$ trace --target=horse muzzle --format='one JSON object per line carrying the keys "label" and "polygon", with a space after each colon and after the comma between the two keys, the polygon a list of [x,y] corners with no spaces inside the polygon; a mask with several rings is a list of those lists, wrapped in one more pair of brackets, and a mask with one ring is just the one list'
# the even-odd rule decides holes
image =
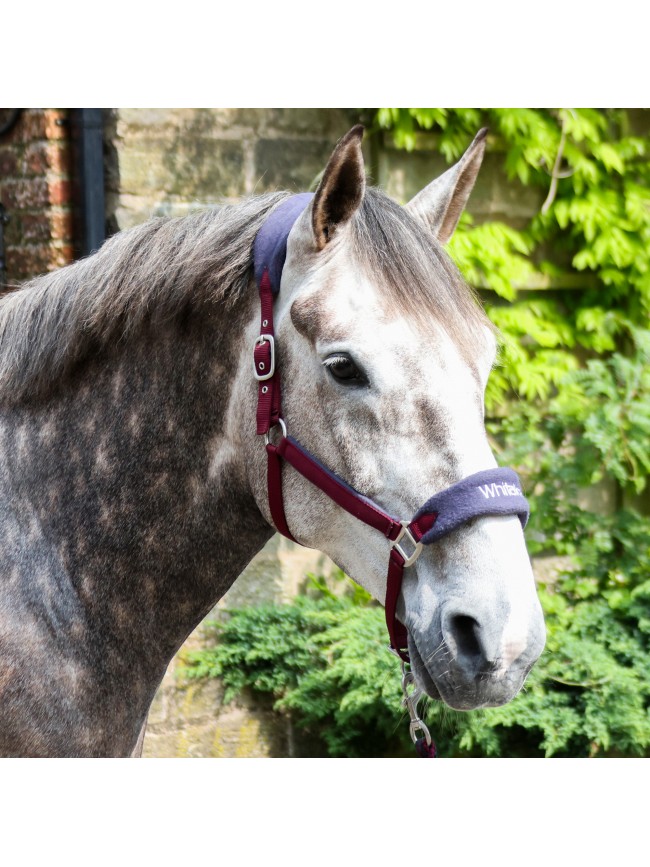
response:
{"label": "horse muzzle", "polygon": [[474,599],[470,592],[445,599],[435,610],[434,616],[424,630],[413,624],[408,625],[408,647],[411,664],[418,686],[431,697],[440,699],[456,710],[466,710],[503,705],[513,699],[521,689],[528,674],[544,649],[546,635],[543,614],[536,596],[532,579],[529,602],[516,613],[488,597]]}

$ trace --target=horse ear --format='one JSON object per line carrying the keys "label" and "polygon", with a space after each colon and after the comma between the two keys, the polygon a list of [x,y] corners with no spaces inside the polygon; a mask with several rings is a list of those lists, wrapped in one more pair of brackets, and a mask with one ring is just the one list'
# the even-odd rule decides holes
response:
{"label": "horse ear", "polygon": [[457,163],[417,194],[405,207],[417,218],[425,222],[433,231],[440,243],[444,244],[448,242],[455,229],[472,190],[482,162],[486,144],[487,128],[482,128],[469,147]]}
{"label": "horse ear", "polygon": [[314,198],[312,212],[312,226],[317,249],[321,251],[332,237],[337,227],[348,221],[353,215],[361,203],[365,190],[365,171],[361,145],[364,129],[363,125],[356,125],[340,140],[330,158]]}

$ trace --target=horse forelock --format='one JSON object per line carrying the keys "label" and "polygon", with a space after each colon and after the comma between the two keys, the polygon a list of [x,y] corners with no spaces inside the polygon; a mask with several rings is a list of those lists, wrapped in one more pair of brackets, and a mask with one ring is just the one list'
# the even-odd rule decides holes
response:
{"label": "horse forelock", "polygon": [[135,336],[148,323],[154,326],[210,305],[230,306],[246,291],[250,278],[253,241],[269,211],[290,194],[280,192],[253,197],[236,204],[203,210],[181,218],[157,218],[113,236],[95,253],[69,266],[34,279],[0,299],[0,403],[15,404],[24,399],[46,395],[84,357],[115,342]]}
{"label": "horse forelock", "polygon": [[430,329],[432,319],[445,330],[466,357],[472,358],[476,351],[476,346],[485,340],[486,330],[496,332],[473,291],[463,279],[458,269],[432,234],[430,229],[415,218],[404,208],[377,189],[366,189],[366,195],[351,224],[351,238],[354,256],[383,295],[386,304],[395,314],[409,317],[426,330]]}

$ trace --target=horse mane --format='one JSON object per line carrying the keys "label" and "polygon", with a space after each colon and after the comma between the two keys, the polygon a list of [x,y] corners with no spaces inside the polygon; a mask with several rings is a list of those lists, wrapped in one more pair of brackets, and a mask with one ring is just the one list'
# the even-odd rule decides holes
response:
{"label": "horse mane", "polygon": [[[237,204],[208,209],[178,218],[156,218],[110,237],[97,252],[73,264],[33,279],[0,299],[0,403],[13,403],[43,395],[89,353],[135,335],[148,322],[152,327],[214,303],[232,304],[247,290],[251,274],[253,240],[270,210],[291,194],[283,192],[252,197]],[[352,221],[352,243],[360,263],[386,289],[388,305],[429,325],[432,313],[459,345],[471,352],[471,343],[489,321],[455,267],[428,230],[399,205],[377,189],[369,188]]]}
{"label": "horse mane", "polygon": [[82,260],[29,281],[0,299],[0,402],[16,404],[22,399],[40,396],[90,352],[135,335],[145,323],[164,323],[215,302],[234,303],[246,290],[250,277],[253,241],[269,210],[290,194],[272,193],[250,198],[239,203],[202,210],[180,218],[156,218],[114,235],[96,252]]}

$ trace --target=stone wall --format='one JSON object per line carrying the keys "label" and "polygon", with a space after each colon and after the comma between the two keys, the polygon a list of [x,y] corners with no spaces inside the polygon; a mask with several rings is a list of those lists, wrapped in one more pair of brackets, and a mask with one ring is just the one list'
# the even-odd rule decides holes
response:
{"label": "stone wall", "polygon": [[356,112],[340,109],[234,109],[117,109],[106,113],[106,138],[112,151],[107,180],[107,204],[110,221],[115,229],[128,228],[152,216],[181,215],[193,208],[208,204],[235,201],[244,196],[280,189],[307,190],[323,169],[334,144],[360,118]]}

